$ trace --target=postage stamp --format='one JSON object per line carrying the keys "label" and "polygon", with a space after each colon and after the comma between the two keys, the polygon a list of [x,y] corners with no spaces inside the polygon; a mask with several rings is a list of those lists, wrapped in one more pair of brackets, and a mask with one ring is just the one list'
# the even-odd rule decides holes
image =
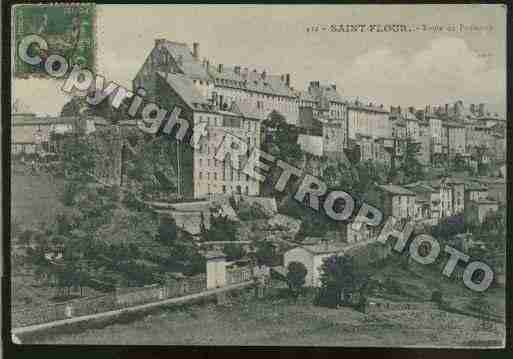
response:
{"label": "postage stamp", "polygon": [[[93,68],[95,64],[95,4],[87,3],[53,3],[49,4],[25,4],[14,7],[13,12],[14,19],[16,51],[18,51],[21,40],[28,35],[35,34],[45,39],[48,45],[48,49],[43,49],[34,44],[28,49],[29,55],[40,55],[43,59],[50,54],[58,54],[68,59],[73,63],[89,68]],[[26,78],[31,76],[42,77],[47,77],[44,67],[44,61],[41,62],[41,66],[32,66],[21,60],[19,56],[15,56],[15,77]]]}

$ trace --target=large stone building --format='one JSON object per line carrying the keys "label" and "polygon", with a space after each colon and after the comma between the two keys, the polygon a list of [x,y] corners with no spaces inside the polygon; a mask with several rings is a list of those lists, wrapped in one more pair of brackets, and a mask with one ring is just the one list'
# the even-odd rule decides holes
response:
{"label": "large stone building", "polygon": [[442,146],[443,142],[442,129],[442,120],[437,112],[432,109],[431,106],[426,106],[425,113],[425,119],[429,124],[429,130],[431,138],[431,162],[435,162],[442,157]]}
{"label": "large stone building", "polygon": [[[259,195],[259,182],[239,170],[234,169],[227,161],[218,161],[215,157],[216,151],[224,137],[228,133],[246,141],[249,149],[261,148],[260,121],[268,117],[273,111],[279,113],[290,123],[296,123],[298,116],[298,102],[291,88],[289,75],[276,76],[244,70],[237,66],[233,68],[226,68],[222,65],[213,68],[208,61],[199,59],[199,44],[194,43],[192,53],[186,44],[159,39],[133,81],[134,90],[143,87],[147,92],[148,99],[155,101],[158,105],[170,110],[177,106],[183,110],[181,117],[187,120],[191,128],[197,128],[201,122],[207,123],[207,136],[202,139],[198,148],[194,148],[182,143],[178,158],[179,170],[180,195],[184,197],[204,198],[210,195],[236,193],[251,195]],[[248,157],[238,159],[244,162]]]}
{"label": "large stone building", "polygon": [[356,140],[358,134],[365,136],[370,136],[374,138],[391,138],[391,128],[389,120],[389,111],[384,108],[383,105],[377,106],[370,103],[366,105],[357,100],[347,104],[348,137],[350,140]]}
{"label": "large stone building", "polygon": [[323,158],[328,158],[342,160],[346,159],[344,151],[347,149],[347,119],[346,104],[339,92],[335,84],[328,85],[322,84],[318,81],[312,81],[306,91],[296,93],[299,99],[299,133],[298,142],[307,157],[304,162],[306,166],[311,165],[318,168],[315,172],[319,172],[322,168],[321,163]]}
{"label": "large stone building", "polygon": [[468,153],[466,151],[467,147],[466,142],[465,126],[461,123],[454,121],[445,121],[442,125],[444,137],[444,142],[442,147],[447,149],[447,154],[449,159],[453,158],[457,155],[464,156]]}
{"label": "large stone building", "polygon": [[348,128],[347,132],[348,146],[352,151],[356,150],[358,155],[355,157],[361,161],[370,160],[380,162],[386,166],[390,167],[395,144],[392,138],[392,128],[389,119],[389,111],[384,108],[383,105],[376,106],[371,103],[366,105],[356,100],[347,104],[347,124]]}
{"label": "large stone building", "polygon": [[380,197],[378,207],[383,209],[383,215],[385,219],[392,216],[398,219],[414,219],[416,215],[415,212],[415,200],[416,196],[415,192],[400,186],[391,184],[381,185],[377,186],[377,188],[380,192]]}

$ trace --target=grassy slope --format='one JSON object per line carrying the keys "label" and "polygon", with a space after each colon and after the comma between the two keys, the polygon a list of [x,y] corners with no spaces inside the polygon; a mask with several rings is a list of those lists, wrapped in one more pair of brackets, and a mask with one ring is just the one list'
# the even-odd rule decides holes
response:
{"label": "grassy slope", "polygon": [[49,176],[44,174],[38,175],[21,174],[13,171],[11,175],[11,218],[25,227],[30,227],[41,222],[49,223],[54,219],[57,212],[63,209],[62,204],[58,201],[58,197],[62,190],[62,183],[56,182]]}
{"label": "grassy slope", "polygon": [[[371,315],[366,315],[348,308],[335,310],[313,306],[311,294],[295,303],[284,294],[284,288],[273,288],[273,293],[264,300],[254,300],[250,291],[231,301],[231,306],[199,305],[163,310],[128,323],[116,323],[101,329],[89,329],[83,332],[64,334],[44,339],[34,339],[38,343],[81,344],[142,344],[185,345],[189,344],[244,345],[373,346],[462,346],[473,342],[480,345],[492,342],[497,346],[504,336],[504,324],[492,323],[492,329],[483,329],[479,327],[482,321],[471,316],[437,310],[425,311],[394,311]],[[435,280],[435,273],[428,273],[421,276],[414,276],[393,264],[380,271],[380,275],[395,276],[408,280],[407,291],[429,291],[429,284],[422,289],[425,284]],[[448,282],[444,289],[452,299],[468,296],[468,291],[457,284]],[[499,296],[492,294],[488,298],[494,302]],[[412,300],[411,293],[406,296]]]}

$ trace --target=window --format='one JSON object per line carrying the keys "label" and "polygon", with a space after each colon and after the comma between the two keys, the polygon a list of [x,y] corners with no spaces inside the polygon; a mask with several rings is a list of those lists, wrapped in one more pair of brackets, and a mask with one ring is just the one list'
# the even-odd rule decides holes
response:
{"label": "window", "polygon": [[223,126],[226,127],[230,127],[241,128],[241,119],[239,118],[237,118],[223,117]]}
{"label": "window", "polygon": [[217,172],[214,172],[214,180],[217,180]]}
{"label": "window", "polygon": [[225,193],[226,193],[226,185],[223,185],[222,188],[222,192]]}

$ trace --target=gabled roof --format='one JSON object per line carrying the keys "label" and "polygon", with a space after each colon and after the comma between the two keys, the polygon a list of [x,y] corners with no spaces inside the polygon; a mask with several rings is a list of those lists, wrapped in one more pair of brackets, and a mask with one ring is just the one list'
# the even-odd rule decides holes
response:
{"label": "gabled roof", "polygon": [[268,116],[268,112],[267,114],[263,111],[258,109],[249,102],[245,101],[239,101],[241,102],[234,103],[231,109],[233,111],[240,114],[244,117],[250,119],[261,120],[265,120]]}
{"label": "gabled roof", "polygon": [[336,254],[342,252],[347,245],[341,244],[328,243],[324,244],[325,243],[319,243],[321,244],[308,245],[300,246],[300,247],[313,254],[331,254],[329,253]]}
{"label": "gabled roof", "polygon": [[470,182],[470,181],[465,183],[465,191],[487,191],[487,187],[484,185],[477,182]]}
{"label": "gabled roof", "polygon": [[462,124],[455,121],[445,121],[447,122],[443,122],[442,125],[443,126],[454,128],[462,128],[466,127]]}
{"label": "gabled roof", "polygon": [[195,87],[192,80],[187,76],[182,74],[170,73],[157,72],[168,84],[182,99],[191,109],[197,109],[199,105],[203,105],[208,106],[209,104],[205,98]]}
{"label": "gabled roof", "polygon": [[403,187],[396,185],[390,184],[386,184],[388,185],[379,185],[378,188],[382,189],[382,190],[395,195],[402,195],[415,196],[415,193]]}
{"label": "gabled roof", "polygon": [[408,121],[418,121],[418,120],[414,114],[409,111],[405,111],[403,115],[403,118]]}
{"label": "gabled roof", "polygon": [[473,202],[477,204],[490,205],[498,205],[499,203],[498,201],[489,199],[480,199],[478,200]]}
{"label": "gabled roof", "polygon": [[406,126],[406,122],[401,118],[397,120],[392,123],[392,126],[400,127],[404,127]]}
{"label": "gabled roof", "polygon": [[162,45],[171,55],[184,74],[192,78],[205,79],[209,77],[206,70],[199,61],[194,58],[187,44],[165,40]]}
{"label": "gabled roof", "polygon": [[310,92],[306,91],[299,91],[298,90],[297,95],[301,101],[304,101],[317,102],[317,100]]}
{"label": "gabled roof", "polygon": [[384,113],[389,114],[390,112],[384,108],[373,106],[364,105],[360,103],[355,101],[356,102],[349,102],[347,105],[348,109],[362,110],[372,112]]}
{"label": "gabled roof", "polygon": [[317,86],[310,86],[307,92],[317,101],[323,104],[323,100],[329,102],[344,103],[346,102],[334,86],[320,84]]}
{"label": "gabled roof", "polygon": [[426,183],[421,181],[417,181],[419,182],[410,183],[403,186],[415,192],[419,192],[423,193],[428,192],[437,192],[434,188],[430,186]]}
{"label": "gabled roof", "polygon": [[219,72],[219,68],[214,66],[209,66],[208,74],[215,81],[216,86],[223,86],[235,88],[239,88],[244,90],[257,92],[272,95],[291,97],[297,97],[293,90],[288,86],[286,84],[284,79],[278,75],[266,74],[265,78],[263,78],[261,73],[254,71],[246,71],[241,69],[240,71],[236,72],[234,67],[223,67],[223,71]]}

